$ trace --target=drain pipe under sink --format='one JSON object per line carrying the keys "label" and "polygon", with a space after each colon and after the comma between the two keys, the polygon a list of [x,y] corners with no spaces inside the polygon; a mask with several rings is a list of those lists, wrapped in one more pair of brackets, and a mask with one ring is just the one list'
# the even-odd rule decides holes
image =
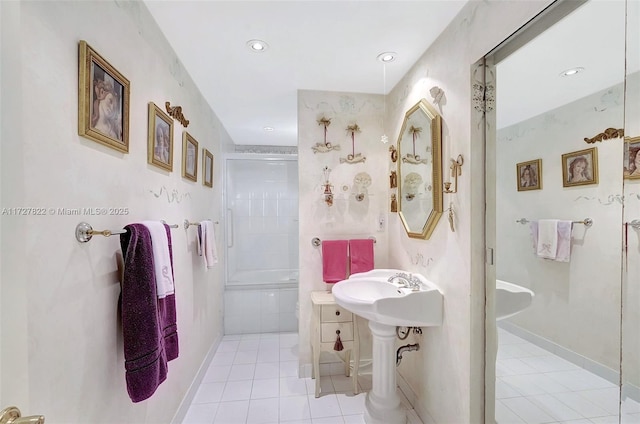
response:
{"label": "drain pipe under sink", "polygon": [[396,359],[396,367],[400,365],[402,358],[403,353],[407,351],[418,351],[420,347],[418,343],[414,344],[409,344],[402,346],[397,350]]}

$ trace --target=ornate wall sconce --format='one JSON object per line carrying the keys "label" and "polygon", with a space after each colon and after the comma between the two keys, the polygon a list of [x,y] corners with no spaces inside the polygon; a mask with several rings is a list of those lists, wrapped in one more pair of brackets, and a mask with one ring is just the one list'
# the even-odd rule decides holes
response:
{"label": "ornate wall sconce", "polygon": [[390,211],[392,212],[396,212],[398,211],[397,206],[397,201],[396,194],[391,194],[391,200]]}
{"label": "ornate wall sconce", "polygon": [[390,176],[390,188],[397,188],[397,172],[395,171],[391,171]]}
{"label": "ornate wall sconce", "polygon": [[326,153],[333,150],[340,150],[340,145],[333,145],[327,141],[327,127],[331,124],[331,119],[325,118],[327,117],[323,117],[317,121],[318,125],[322,125],[324,128],[324,143],[316,143],[315,146],[311,146],[314,153]]}
{"label": "ornate wall sconce", "polygon": [[398,157],[398,153],[396,148],[394,145],[390,145],[392,146],[389,146],[389,149],[391,160],[393,163],[397,162]]}
{"label": "ornate wall sconce", "polygon": [[360,132],[360,128],[356,123],[347,127],[347,131],[351,133],[352,147],[352,153],[348,154],[346,158],[340,158],[340,163],[346,163],[353,164],[366,161],[366,158],[360,153],[355,154],[355,133]]}
{"label": "ornate wall sconce", "polygon": [[329,180],[329,176],[331,172],[331,169],[326,166],[323,169],[323,171],[325,182],[323,185],[324,188],[323,195],[325,203],[329,206],[333,206],[333,195],[332,190],[333,186],[330,184]]}
{"label": "ornate wall sconce", "polygon": [[444,193],[457,193],[457,182],[458,178],[461,174],[461,168],[463,164],[463,159],[462,155],[458,155],[457,160],[451,159],[451,163],[450,167],[451,171],[451,175],[454,179],[454,188],[455,189],[451,190],[451,182],[444,182]]}

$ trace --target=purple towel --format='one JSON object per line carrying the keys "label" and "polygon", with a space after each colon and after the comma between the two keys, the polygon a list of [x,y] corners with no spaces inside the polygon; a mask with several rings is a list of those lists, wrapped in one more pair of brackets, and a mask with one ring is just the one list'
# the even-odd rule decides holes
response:
{"label": "purple towel", "polygon": [[[121,309],[127,390],[132,401],[139,402],[150,397],[167,377],[167,362],[178,356],[178,343],[176,326],[175,295],[171,295],[161,299],[157,299],[151,239],[148,229],[142,224],[130,224],[125,227],[127,233],[121,235],[120,239],[124,262],[124,273],[121,294]],[[170,256],[172,257],[171,245],[169,241]]]}

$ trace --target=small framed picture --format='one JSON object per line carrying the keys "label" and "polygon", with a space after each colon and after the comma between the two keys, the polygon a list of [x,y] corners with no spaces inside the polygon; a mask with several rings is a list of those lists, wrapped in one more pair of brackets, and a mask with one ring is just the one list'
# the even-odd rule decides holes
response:
{"label": "small framed picture", "polygon": [[524,162],[516,164],[517,182],[517,187],[518,191],[537,190],[542,188],[542,158],[530,161]]}
{"label": "small framed picture", "polygon": [[197,181],[198,150],[198,143],[186,130],[183,134],[182,168],[182,176],[193,181]]}
{"label": "small framed picture", "polygon": [[640,136],[631,138],[625,136],[624,163],[624,178],[629,179],[640,179]]}
{"label": "small framed picture", "polygon": [[124,153],[128,153],[129,147],[129,115],[130,85],[129,81],[86,43],[83,39],[79,44],[79,73],[78,134],[92,140]]}
{"label": "small framed picture", "polygon": [[207,150],[208,149],[203,148],[203,156],[202,160],[203,164],[203,185],[209,187],[213,187],[213,172],[214,158],[212,153]]}
{"label": "small framed picture", "polygon": [[166,114],[156,105],[152,101],[148,105],[148,163],[166,170],[170,172],[173,170],[173,119]]}
{"label": "small framed picture", "polygon": [[598,184],[598,172],[597,149],[596,147],[569,153],[562,155],[563,183],[563,187],[568,187],[581,185]]}

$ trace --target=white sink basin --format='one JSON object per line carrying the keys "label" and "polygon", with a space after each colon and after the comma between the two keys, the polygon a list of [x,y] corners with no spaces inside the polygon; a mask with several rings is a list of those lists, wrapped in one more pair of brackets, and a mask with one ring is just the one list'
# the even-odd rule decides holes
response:
{"label": "white sink basin", "polygon": [[443,296],[435,285],[419,274],[413,275],[420,279],[420,288],[416,291],[409,288],[404,288],[397,284],[388,282],[388,278],[403,271],[399,270],[380,269],[352,275],[349,279],[338,282],[332,287],[332,292],[338,304],[348,310],[371,321],[392,326],[411,326],[415,327],[430,326],[437,326],[442,325]]}
{"label": "white sink basin", "polygon": [[495,305],[496,320],[501,320],[512,316],[520,312],[530,306],[534,296],[534,292],[524,287],[511,283],[500,280],[496,280],[496,298]]}

